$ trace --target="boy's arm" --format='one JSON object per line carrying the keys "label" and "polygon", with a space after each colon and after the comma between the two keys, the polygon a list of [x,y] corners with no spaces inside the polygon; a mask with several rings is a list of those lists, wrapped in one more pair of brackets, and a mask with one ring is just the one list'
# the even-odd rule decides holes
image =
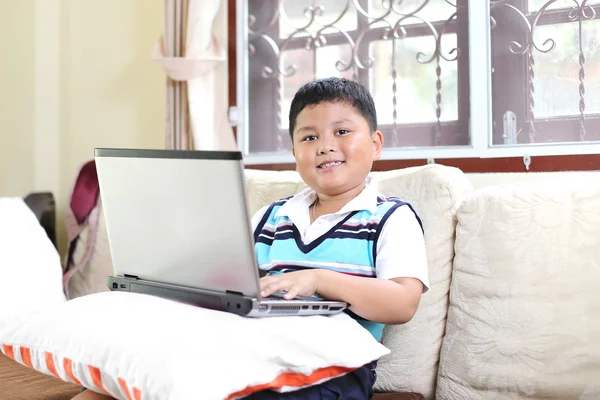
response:
{"label": "boy's arm", "polygon": [[324,270],[317,271],[317,291],[323,298],[343,300],[350,303],[352,311],[363,318],[376,322],[391,324],[406,323],[412,318],[418,307],[422,293],[428,290],[428,282],[427,259],[422,229],[409,206],[401,206],[389,217],[382,229],[378,242],[376,264],[377,279],[352,276]]}
{"label": "boy's arm", "polygon": [[377,278],[358,277],[322,269],[315,269],[292,272],[280,275],[261,278],[262,295],[267,296],[279,290],[288,291],[284,298],[291,299],[298,295],[309,296],[315,293],[326,299],[345,301],[351,305],[351,310],[358,315],[374,322],[389,324],[398,324],[408,322],[416,311],[422,293],[427,290],[428,282],[426,250],[422,230],[415,216],[408,206],[402,206],[389,217],[382,229],[377,246],[376,271]]}
{"label": "boy's arm", "polygon": [[388,324],[401,324],[410,321],[417,310],[423,290],[423,285],[420,280],[413,278],[396,278],[389,280],[358,277],[326,270],[315,270],[318,276],[317,281],[317,291],[321,297],[344,301],[351,305],[350,309],[356,314],[370,321]]}

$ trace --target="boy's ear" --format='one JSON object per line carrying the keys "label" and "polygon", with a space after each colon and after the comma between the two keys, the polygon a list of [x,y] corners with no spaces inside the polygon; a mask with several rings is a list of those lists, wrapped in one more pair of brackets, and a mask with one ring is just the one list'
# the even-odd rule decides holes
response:
{"label": "boy's ear", "polygon": [[372,136],[373,144],[373,158],[374,160],[378,160],[380,158],[383,147],[384,140],[382,132],[380,130],[376,130],[373,134]]}

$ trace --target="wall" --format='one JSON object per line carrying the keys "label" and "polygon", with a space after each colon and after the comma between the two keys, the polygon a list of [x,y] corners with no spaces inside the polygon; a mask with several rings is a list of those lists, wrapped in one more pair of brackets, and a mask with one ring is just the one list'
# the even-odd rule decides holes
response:
{"label": "wall", "polygon": [[30,190],[34,184],[34,167],[33,158],[34,128],[32,116],[33,112],[34,92],[33,72],[34,68],[34,49],[33,20],[34,0],[0,0],[0,55],[1,59],[0,68],[0,195],[9,196],[19,196]]}
{"label": "wall", "polygon": [[[77,170],[83,163],[93,158],[95,147],[164,148],[164,92],[165,76],[160,66],[150,58],[152,50],[162,31],[162,2],[142,0],[60,0],[61,73],[60,104],[61,135],[59,185],[61,212],[59,216],[59,225],[62,221],[67,199]],[[59,239],[64,247],[64,236],[59,231]]]}
{"label": "wall", "polygon": [[164,74],[158,64],[150,59],[151,52],[162,31],[162,2],[142,0],[61,0],[61,70],[63,78],[61,88],[61,135],[63,159],[61,166],[61,177],[67,178],[61,182],[61,192],[65,194],[71,183],[69,179],[83,162],[92,158],[94,147],[137,147],[158,148],[163,147],[164,117]]}
{"label": "wall", "polygon": [[[158,0],[0,0],[0,52],[2,59],[0,66],[0,196],[23,196],[34,191],[52,191],[57,199],[59,245],[62,255],[67,247],[63,221],[73,181],[79,166],[93,158],[94,147],[164,148],[164,95],[165,75],[159,65],[151,59],[152,49],[163,32],[163,2]],[[222,43],[227,43],[227,5],[225,1],[215,21],[215,33]],[[223,83],[223,91],[227,92],[227,64],[217,70],[217,79]]]}
{"label": "wall", "polygon": [[66,245],[63,222],[69,194],[77,169],[86,161],[92,159],[95,147],[164,148],[164,90],[165,76],[160,66],[151,59],[152,50],[162,31],[162,2],[142,0],[0,0],[0,50],[2,57],[0,78],[0,196],[23,196],[30,192],[48,190],[55,194],[58,205],[59,244],[63,255]]}

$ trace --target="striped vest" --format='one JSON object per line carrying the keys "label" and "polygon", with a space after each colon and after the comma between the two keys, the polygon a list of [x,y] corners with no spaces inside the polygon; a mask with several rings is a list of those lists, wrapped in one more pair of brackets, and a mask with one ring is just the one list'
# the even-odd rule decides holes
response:
{"label": "striped vest", "polygon": [[[351,213],[322,236],[307,245],[302,242],[299,231],[287,216],[275,217],[280,207],[291,198],[286,198],[272,204],[267,210],[254,231],[255,250],[258,264],[261,271],[289,272],[304,269],[319,268],[362,277],[376,277],[377,241],[386,220],[399,207],[405,205],[412,207],[396,198],[386,198],[379,195],[375,212],[367,210],[356,211]],[[363,319],[348,310],[348,314],[369,331],[377,340],[381,340],[383,325]]]}

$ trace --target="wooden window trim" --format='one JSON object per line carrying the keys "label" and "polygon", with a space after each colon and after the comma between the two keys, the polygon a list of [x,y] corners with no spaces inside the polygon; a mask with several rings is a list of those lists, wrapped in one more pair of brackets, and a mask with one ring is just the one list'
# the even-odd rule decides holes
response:
{"label": "wooden window trim", "polygon": [[[435,163],[456,167],[467,173],[504,172],[541,172],[564,171],[589,171],[600,170],[600,154],[586,155],[537,156],[532,158],[532,162],[528,171],[525,169],[522,157],[488,158],[489,159],[469,158],[437,159]],[[236,0],[228,0],[228,82],[229,106],[237,106],[236,77]],[[378,171],[392,170],[422,165],[426,164],[427,159],[416,159],[414,160],[385,160],[375,162],[373,170]],[[258,164],[256,165],[248,165],[247,168],[253,169],[276,170],[295,170],[295,164]]]}
{"label": "wooden window trim", "polygon": [[[600,154],[595,154],[591,155],[536,156],[531,158],[531,164],[528,171],[524,167],[523,157],[492,158],[481,159],[479,158],[466,158],[436,159],[435,163],[458,168],[465,173],[513,172],[548,172],[571,171],[595,171],[600,170]],[[374,162],[373,171],[386,171],[425,165],[428,161],[425,159],[416,159],[412,160],[382,160]],[[247,165],[246,168],[250,169],[273,170],[295,170],[295,164],[265,164]]]}

